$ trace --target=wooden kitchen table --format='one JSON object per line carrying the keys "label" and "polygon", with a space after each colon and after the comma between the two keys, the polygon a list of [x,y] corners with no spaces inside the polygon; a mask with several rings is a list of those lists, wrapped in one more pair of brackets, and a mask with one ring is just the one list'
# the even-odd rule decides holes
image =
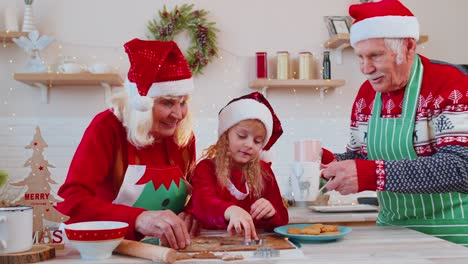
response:
{"label": "wooden kitchen table", "polygon": [[[242,261],[226,262],[219,260],[192,260],[178,261],[177,263],[266,263],[297,263],[301,264],[312,263],[348,263],[363,264],[386,263],[390,264],[409,263],[415,264],[442,263],[456,264],[461,263],[468,264],[468,248],[458,245],[402,227],[352,226],[352,232],[340,240],[322,243],[302,243],[300,249],[305,255],[287,258],[284,253],[279,258],[265,259],[248,258]],[[151,261],[123,256],[115,255],[108,259],[95,261],[87,261],[81,260],[78,252],[67,246],[64,251],[57,251],[57,258],[43,263],[65,263],[98,263],[107,264],[151,263]]]}
{"label": "wooden kitchen table", "polygon": [[347,226],[366,226],[375,225],[377,217],[378,212],[348,212],[330,213],[316,212],[308,208],[304,207],[288,207],[289,217],[289,224],[300,223],[326,223],[342,225]]}

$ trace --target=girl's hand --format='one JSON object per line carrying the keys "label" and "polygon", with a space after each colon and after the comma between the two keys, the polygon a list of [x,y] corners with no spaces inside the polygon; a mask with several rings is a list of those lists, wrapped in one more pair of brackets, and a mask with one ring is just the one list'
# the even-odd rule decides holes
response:
{"label": "girl's hand", "polygon": [[276,211],[275,209],[269,201],[263,198],[260,198],[252,204],[250,212],[252,218],[256,220],[259,220],[265,218],[270,218],[275,215]]}
{"label": "girl's hand", "polygon": [[255,227],[252,218],[250,214],[243,209],[234,205],[227,208],[224,214],[225,218],[229,223],[227,229],[228,232],[232,234],[236,233],[239,234],[244,234],[244,240],[249,243],[252,239],[257,240],[259,239],[256,233]]}

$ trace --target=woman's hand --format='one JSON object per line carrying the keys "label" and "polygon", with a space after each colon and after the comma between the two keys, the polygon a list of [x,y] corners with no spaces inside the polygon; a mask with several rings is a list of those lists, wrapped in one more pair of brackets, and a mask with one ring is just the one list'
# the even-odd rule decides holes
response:
{"label": "woman's hand", "polygon": [[182,212],[178,214],[179,218],[181,218],[185,223],[191,237],[196,236],[198,236],[200,233],[200,224],[199,222],[192,214],[184,212]]}
{"label": "woman's hand", "polygon": [[189,233],[185,222],[179,217],[169,210],[164,210],[160,211],[145,211],[136,218],[135,227],[136,231],[146,236],[150,236],[159,238],[163,244],[167,241],[170,247],[175,249],[184,248],[191,243]]}
{"label": "woman's hand", "polygon": [[272,204],[267,200],[263,198],[260,198],[252,204],[250,212],[252,218],[256,220],[259,220],[265,218],[270,218],[275,215],[276,211]]}
{"label": "woman's hand", "polygon": [[231,234],[237,233],[238,234],[244,234],[244,240],[249,243],[253,237],[254,240],[258,240],[258,236],[257,236],[254,224],[251,216],[248,212],[241,208],[234,205],[227,208],[224,214],[225,218],[229,223],[227,229]]}

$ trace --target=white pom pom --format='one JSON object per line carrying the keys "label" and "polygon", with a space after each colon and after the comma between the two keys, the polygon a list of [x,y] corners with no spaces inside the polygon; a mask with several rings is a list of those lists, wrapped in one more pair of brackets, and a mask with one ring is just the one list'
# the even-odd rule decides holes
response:
{"label": "white pom pom", "polygon": [[146,112],[151,110],[154,102],[152,98],[145,96],[135,96],[131,98],[131,104],[132,108],[138,111],[142,112]]}
{"label": "white pom pom", "polygon": [[260,153],[260,160],[262,160],[266,162],[272,162],[274,158],[274,154],[271,150],[271,149],[268,151],[262,150]]}

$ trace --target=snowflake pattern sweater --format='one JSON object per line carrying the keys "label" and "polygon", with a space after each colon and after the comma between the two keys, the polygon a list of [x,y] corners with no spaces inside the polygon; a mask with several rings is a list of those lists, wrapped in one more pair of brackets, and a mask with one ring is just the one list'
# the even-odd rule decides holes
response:
{"label": "snowflake pattern sweater", "polygon": [[[375,92],[368,81],[364,82],[357,95],[353,105],[351,117],[351,134],[350,141],[347,146],[347,153],[335,155],[338,160],[355,159],[359,177],[358,181],[359,191],[368,190],[388,191],[406,193],[438,193],[455,191],[464,193],[468,193],[468,76],[455,66],[430,60],[420,55],[424,70],[413,135],[414,148],[419,158],[415,160],[407,160],[387,161],[379,160],[373,161],[367,160],[367,136],[368,122],[371,116],[375,97]],[[382,94],[382,118],[395,118],[401,115],[404,89],[394,92]]]}
{"label": "snowflake pattern sweater", "polygon": [[[193,213],[203,224],[205,228],[214,229],[218,229],[227,228],[227,223],[224,218],[224,213],[227,208],[233,205],[236,205],[249,212],[252,204],[257,200],[251,195],[247,196],[244,200],[238,200],[225,188],[221,188],[218,183],[215,169],[215,165],[212,160],[206,159],[199,162],[194,171],[191,181],[193,188],[193,192],[191,200],[193,205]],[[264,187],[262,197],[270,202],[276,210],[276,214],[272,217],[266,220],[254,220],[255,228],[262,228],[267,230],[271,230],[278,226],[284,225],[288,223],[288,212],[283,202],[275,177],[271,168],[271,163],[261,162],[261,168],[264,174],[263,179]],[[242,193],[246,193],[246,189],[243,180],[242,171],[237,169],[231,169],[231,180],[234,186]]]}
{"label": "snowflake pattern sweater", "polygon": [[[142,235],[135,231],[135,221],[138,215],[146,209],[136,208],[112,203],[118,193],[128,166],[127,149],[128,144],[126,131],[122,124],[109,109],[95,116],[86,130],[72,160],[66,180],[57,193],[65,200],[57,205],[57,209],[64,214],[70,216],[68,223],[105,220],[127,222],[130,226],[125,238],[136,240],[142,238]],[[161,143],[138,150],[132,146],[139,159],[139,164],[155,166],[177,164],[186,176],[188,170],[195,161],[195,137],[191,141],[187,146],[182,148],[178,146],[171,140],[165,140]],[[165,157],[169,157],[169,164]]]}

